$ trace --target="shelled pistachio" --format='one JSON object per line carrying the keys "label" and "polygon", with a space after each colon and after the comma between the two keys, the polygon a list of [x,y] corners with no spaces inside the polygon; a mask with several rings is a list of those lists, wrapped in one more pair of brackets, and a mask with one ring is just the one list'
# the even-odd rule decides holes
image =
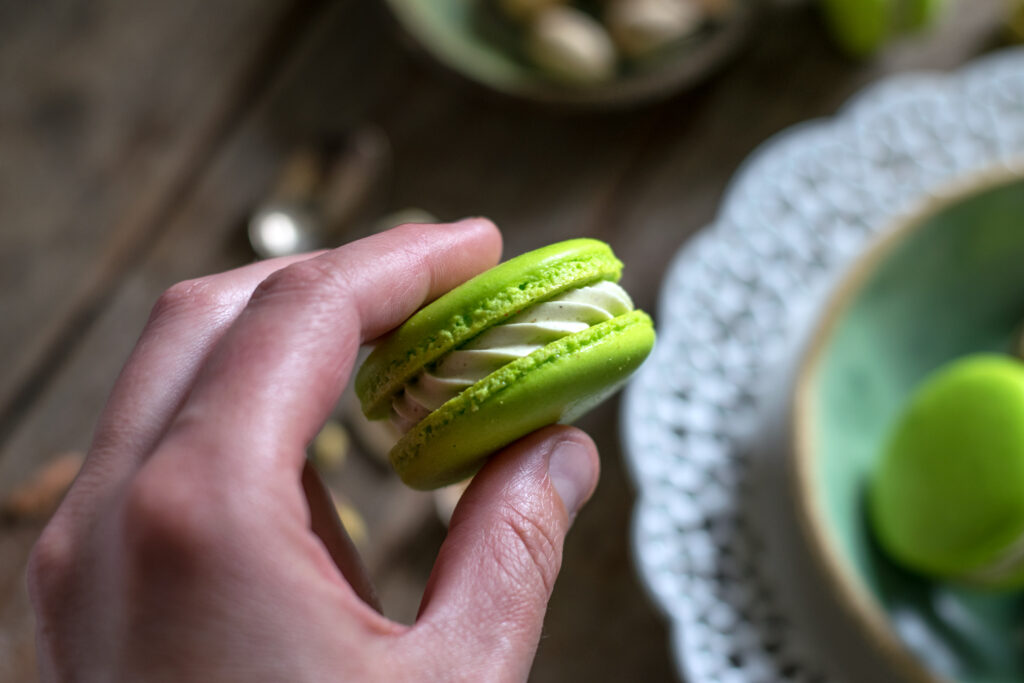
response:
{"label": "shelled pistachio", "polygon": [[350,446],[350,437],[345,427],[335,420],[328,420],[314,439],[310,449],[314,464],[323,472],[331,472],[339,470],[345,462]]}
{"label": "shelled pistachio", "polygon": [[368,530],[367,525],[361,513],[346,499],[340,496],[335,499],[335,508],[339,518],[345,530],[357,548],[365,548],[368,538]]}

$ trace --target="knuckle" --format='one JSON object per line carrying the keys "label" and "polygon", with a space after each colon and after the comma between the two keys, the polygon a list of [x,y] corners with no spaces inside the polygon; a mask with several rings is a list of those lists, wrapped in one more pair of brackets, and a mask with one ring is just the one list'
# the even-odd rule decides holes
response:
{"label": "knuckle", "polygon": [[561,563],[561,544],[557,532],[528,513],[513,507],[508,507],[501,516],[499,527],[493,538],[491,550],[499,567],[514,581],[538,584],[548,595],[553,588]]}
{"label": "knuckle", "polygon": [[163,292],[157,300],[152,309],[150,316],[150,322],[161,321],[172,318],[215,312],[226,306],[223,295],[204,277],[180,282],[172,286]]}
{"label": "knuckle", "polygon": [[261,282],[253,293],[251,301],[258,302],[275,299],[281,297],[292,298],[296,296],[314,300],[321,298],[335,301],[350,294],[351,285],[341,270],[320,259],[315,258],[295,263],[273,273]]}

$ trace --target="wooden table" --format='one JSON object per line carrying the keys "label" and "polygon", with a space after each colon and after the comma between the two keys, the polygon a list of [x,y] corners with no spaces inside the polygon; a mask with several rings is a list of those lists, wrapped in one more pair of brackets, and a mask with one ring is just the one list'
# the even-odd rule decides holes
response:
{"label": "wooden table", "polygon": [[[0,1],[0,492],[0,498],[56,452],[86,449],[97,413],[153,302],[162,290],[179,280],[240,265],[253,259],[242,234],[247,218],[269,191],[285,158],[300,144],[336,138],[369,121],[384,129],[393,147],[393,168],[378,209],[422,207],[445,219],[483,213],[504,228],[508,255],[569,236],[592,235],[609,241],[627,265],[624,283],[643,308],[654,309],[660,278],[673,252],[712,218],[729,179],[740,162],[766,137],[796,122],[833,113],[848,96],[883,73],[916,68],[949,69],[996,45],[999,0],[971,0],[937,36],[897,47],[877,62],[857,64],[838,56],[823,37],[815,13],[802,8],[775,11],[759,20],[747,50],[715,80],[654,107],[610,113],[559,113],[497,98],[436,69],[408,51],[380,7],[368,0],[192,0],[135,2],[127,0]],[[617,404],[611,401],[582,422],[602,447],[604,470],[601,487],[571,533],[532,677],[533,681],[670,680],[673,676],[666,626],[638,583],[630,556],[629,523],[633,492],[623,466],[616,424]],[[444,528],[430,513],[430,499],[404,490],[383,468],[356,452],[333,483],[359,507],[370,529],[366,558],[379,583],[388,615],[411,620]],[[0,682],[34,679],[31,618],[23,588],[25,557],[42,524],[21,522],[0,527]]]}

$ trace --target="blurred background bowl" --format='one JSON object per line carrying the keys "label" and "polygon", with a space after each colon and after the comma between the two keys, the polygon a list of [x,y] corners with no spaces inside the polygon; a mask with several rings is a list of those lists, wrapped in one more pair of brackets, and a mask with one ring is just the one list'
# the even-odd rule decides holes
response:
{"label": "blurred background bowl", "polygon": [[496,21],[483,0],[387,0],[386,4],[404,31],[421,50],[449,70],[497,92],[535,102],[582,107],[622,107],[663,99],[701,81],[723,65],[741,46],[752,22],[754,7],[752,0],[735,0],[727,18],[710,22],[690,37],[652,57],[641,66],[621,70],[617,76],[608,81],[592,85],[569,85],[553,80],[518,54],[514,47],[517,37],[510,27]]}
{"label": "blurred background bowl", "polygon": [[1024,172],[1002,168],[959,182],[956,188],[930,198],[912,217],[887,230],[878,243],[854,264],[827,308],[802,365],[795,398],[794,422],[797,505],[810,542],[833,582],[836,595],[877,646],[905,670],[910,680],[935,681],[947,679],[973,683],[1024,679],[1021,643],[1024,614],[1020,595],[984,593],[912,575],[891,563],[875,544],[865,514],[865,483],[887,433],[912,391],[927,374],[955,358],[978,351],[1009,351],[1024,313]]}

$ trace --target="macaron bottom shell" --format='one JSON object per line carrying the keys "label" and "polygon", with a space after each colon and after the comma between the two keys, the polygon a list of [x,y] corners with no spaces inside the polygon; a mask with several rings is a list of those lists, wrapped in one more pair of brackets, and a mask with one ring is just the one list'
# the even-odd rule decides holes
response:
{"label": "macaron bottom shell", "polygon": [[560,339],[498,369],[434,411],[407,432],[391,451],[391,463],[406,484],[416,489],[433,489],[459,481],[475,473],[492,453],[535,430],[550,424],[572,422],[615,392],[641,364],[652,348],[655,336],[651,319],[643,311],[633,311]]}

